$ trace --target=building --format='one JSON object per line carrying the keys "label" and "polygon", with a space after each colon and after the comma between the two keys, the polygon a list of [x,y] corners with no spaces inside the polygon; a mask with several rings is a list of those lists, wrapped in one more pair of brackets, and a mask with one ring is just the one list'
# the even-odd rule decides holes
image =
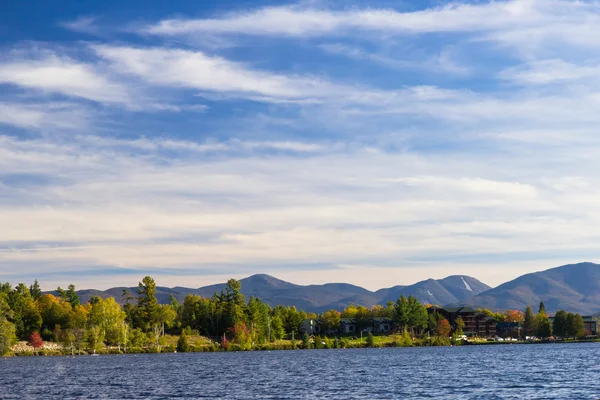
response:
{"label": "building", "polygon": [[494,319],[470,307],[463,307],[449,308],[433,306],[427,309],[429,313],[437,312],[450,322],[452,329],[456,329],[456,319],[461,318],[464,324],[463,332],[466,336],[475,337],[494,337],[496,334],[496,323]]}
{"label": "building", "polygon": [[300,327],[300,329],[303,333],[307,333],[309,335],[317,334],[321,332],[321,328],[320,323],[318,320],[312,319],[305,319],[302,323]]}
{"label": "building", "polygon": [[[305,319],[301,325],[301,331],[310,335],[317,334],[328,334],[335,333],[348,334],[357,333],[361,331],[355,319],[351,318],[341,318],[339,327],[326,331],[321,321],[314,319]],[[363,324],[362,332],[383,333],[388,333],[392,331],[393,327],[393,319],[378,317],[376,318],[371,318],[368,323]]]}
{"label": "building", "polygon": [[583,316],[585,335],[588,336],[596,336],[597,334],[597,322],[593,317],[589,316]]}
{"label": "building", "polygon": [[344,334],[345,333],[353,333],[357,331],[357,327],[355,319],[351,318],[341,318],[340,321],[340,333]]}
{"label": "building", "polygon": [[496,333],[498,337],[505,338],[518,338],[523,335],[524,330],[522,324],[518,322],[500,322],[496,324]]}
{"label": "building", "polygon": [[371,319],[371,326],[369,330],[370,332],[377,333],[388,333],[392,331],[393,327],[393,323],[392,319],[380,317],[376,317]]}

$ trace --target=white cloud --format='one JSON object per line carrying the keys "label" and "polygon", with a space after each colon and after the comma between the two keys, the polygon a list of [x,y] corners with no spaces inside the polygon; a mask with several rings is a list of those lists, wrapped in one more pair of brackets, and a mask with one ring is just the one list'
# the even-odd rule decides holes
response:
{"label": "white cloud", "polygon": [[582,65],[571,63],[558,59],[545,60],[535,61],[509,68],[501,72],[500,77],[504,79],[514,81],[521,84],[534,84],[534,85],[555,83],[584,80],[588,80],[593,77],[596,82],[600,74],[600,65]]}
{"label": "white cloud", "polygon": [[201,91],[218,92],[234,96],[267,101],[320,101],[325,98],[338,97],[345,95],[352,95],[352,89],[332,84],[325,80],[314,77],[292,76],[280,75],[251,69],[239,63],[232,62],[223,58],[209,56],[199,51],[189,51],[176,49],[97,46],[93,47],[98,55],[111,62],[116,70],[140,77],[154,85],[197,89]]}
{"label": "white cloud", "polygon": [[5,57],[0,64],[0,83],[16,85],[24,88],[38,90],[44,92],[58,93],[70,96],[82,98],[102,103],[117,104],[130,104],[132,100],[127,87],[110,79],[105,75],[95,70],[93,66],[50,52],[41,52],[32,57],[26,57],[20,52],[14,52],[12,57]]}
{"label": "white cloud", "polygon": [[[288,142],[214,142],[198,152],[219,152],[234,146],[247,152],[220,158],[185,157],[191,143],[156,139],[126,140],[77,136],[60,143],[53,139],[21,140],[4,137],[0,142],[0,171],[23,176],[52,176],[51,181],[33,185],[31,190],[3,186],[0,212],[0,243],[6,243],[1,257],[4,264],[55,262],[65,266],[102,265],[150,270],[164,268],[209,269],[216,265],[245,266],[272,268],[277,265],[332,265],[413,266],[435,254],[438,266],[456,264],[452,257],[486,257],[517,253],[534,254],[546,252],[595,251],[599,232],[600,215],[592,212],[600,198],[594,174],[579,175],[577,182],[586,182],[585,191],[572,192],[573,173],[593,164],[584,154],[575,154],[559,172],[546,169],[545,159],[530,160],[527,155],[512,154],[510,163],[505,163],[503,154],[484,154],[457,161],[453,155],[423,155],[376,152],[345,148],[334,153],[322,151],[299,158],[284,153],[265,157],[253,152],[262,147],[313,151],[318,147]],[[177,158],[164,158],[159,151],[165,147],[180,152]],[[359,276],[348,275],[348,279],[360,284]],[[542,180],[537,172],[538,168],[546,171]]]}
{"label": "white cloud", "polygon": [[539,18],[538,6],[541,2],[529,0],[516,0],[473,5],[456,3],[441,7],[419,11],[402,13],[393,10],[373,9],[342,11],[316,9],[296,7],[276,7],[264,8],[251,12],[232,14],[217,19],[174,19],[164,20],[155,25],[147,27],[144,32],[161,35],[182,35],[212,33],[235,33],[272,36],[279,35],[310,37],[342,32],[347,33],[352,30],[359,29],[365,31],[388,31],[400,33],[411,33],[465,31],[485,31],[496,28],[505,27],[509,24],[530,24]]}
{"label": "white cloud", "polygon": [[63,129],[79,129],[85,127],[88,123],[91,117],[85,109],[74,103],[62,103],[58,102],[44,103],[16,103],[6,102],[0,104],[0,123],[27,129],[42,129],[46,130]]}

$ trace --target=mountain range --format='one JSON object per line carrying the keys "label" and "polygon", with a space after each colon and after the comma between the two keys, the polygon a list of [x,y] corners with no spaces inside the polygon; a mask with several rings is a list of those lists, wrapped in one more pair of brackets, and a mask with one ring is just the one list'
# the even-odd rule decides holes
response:
{"label": "mountain range", "polygon": [[[588,314],[600,312],[600,265],[592,263],[581,263],[563,266],[539,272],[524,275],[493,288],[472,277],[463,275],[453,275],[440,280],[429,279],[405,286],[395,286],[374,291],[346,283],[331,283],[319,285],[299,285],[281,280],[269,275],[258,274],[240,280],[242,287],[241,291],[247,297],[254,296],[273,306],[278,304],[295,307],[310,312],[321,312],[331,309],[341,310],[351,304],[369,306],[397,300],[401,295],[416,297],[420,302],[442,305],[468,305],[496,310],[517,309],[522,310],[529,304],[536,310],[540,300],[544,301],[547,311],[551,313],[559,309]],[[175,288],[157,287],[157,297],[160,303],[168,303],[171,295],[182,302],[187,294],[195,294],[208,297],[225,289],[225,283],[198,288],[173,287]],[[111,297],[121,301],[124,288],[135,296],[137,288],[116,287],[104,291],[96,290],[81,290],[77,292],[83,302],[88,301],[92,296]]]}

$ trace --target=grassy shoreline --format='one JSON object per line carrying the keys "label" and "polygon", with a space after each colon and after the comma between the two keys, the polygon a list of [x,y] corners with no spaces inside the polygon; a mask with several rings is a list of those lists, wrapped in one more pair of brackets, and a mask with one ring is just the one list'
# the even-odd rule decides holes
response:
{"label": "grassy shoreline", "polygon": [[[330,349],[381,348],[414,347],[436,347],[469,346],[514,345],[545,344],[552,343],[556,344],[577,343],[593,343],[600,342],[600,338],[553,341],[491,341],[486,339],[466,341],[461,340],[453,343],[448,339],[440,338],[422,339],[414,338],[412,345],[405,345],[400,342],[400,335],[389,335],[385,336],[375,336],[372,345],[368,344],[366,338],[358,339],[343,338],[340,342],[344,345],[332,346],[333,338],[320,338],[324,341],[320,345],[313,343],[308,347],[304,347],[301,342],[285,339],[276,341],[271,343],[259,344],[243,348],[234,344],[227,349],[223,348],[218,342],[213,342],[208,338],[200,336],[194,336],[190,337],[189,353],[216,352],[259,351],[321,350]],[[114,347],[108,347],[96,352],[96,354],[106,355],[146,354],[175,353],[178,336],[166,335],[163,347],[134,347],[124,350]],[[72,354],[70,349],[58,348],[56,343],[46,342],[52,348],[44,348],[37,351],[32,349],[13,351],[4,357],[60,356],[82,356],[94,354],[88,350],[76,351]]]}

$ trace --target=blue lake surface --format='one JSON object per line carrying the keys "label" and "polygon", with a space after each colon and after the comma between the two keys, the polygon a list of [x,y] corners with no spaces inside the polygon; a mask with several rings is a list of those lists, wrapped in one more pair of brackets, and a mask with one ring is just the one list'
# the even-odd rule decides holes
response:
{"label": "blue lake surface", "polygon": [[7,399],[338,399],[400,399],[423,398],[456,399],[600,399],[600,343],[580,344],[508,345],[447,347],[250,352],[228,353],[204,353],[79,357],[29,357],[0,359],[0,399]]}

